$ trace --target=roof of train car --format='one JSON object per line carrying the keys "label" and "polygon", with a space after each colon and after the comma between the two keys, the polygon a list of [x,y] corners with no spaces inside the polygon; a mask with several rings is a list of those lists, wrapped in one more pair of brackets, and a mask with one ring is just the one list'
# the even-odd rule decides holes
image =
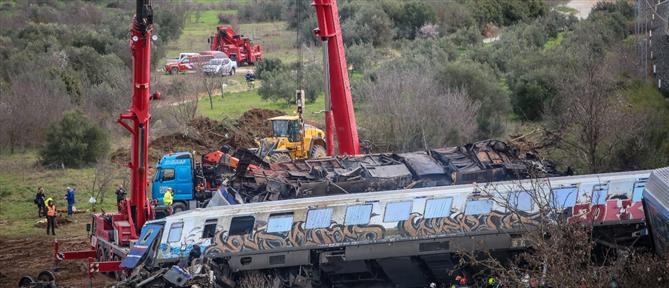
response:
{"label": "roof of train car", "polygon": [[[405,197],[407,193],[411,193],[411,197],[424,197],[432,195],[438,192],[442,193],[447,192],[451,194],[470,193],[474,187],[485,187],[489,185],[511,189],[518,188],[519,184],[528,185],[533,180],[523,180],[519,181],[510,181],[435,187],[361,193],[349,194],[341,194],[329,196],[290,199],[265,202],[248,203],[239,205],[223,206],[196,209],[181,212],[154,222],[160,222],[166,220],[209,216],[213,214],[220,216],[257,213],[258,210],[275,212],[290,211],[307,207],[311,205],[322,207],[331,204],[351,204],[369,201],[390,200]],[[570,176],[535,179],[541,181],[549,181],[552,187],[586,182],[607,181],[626,179],[633,175],[637,178],[645,178],[650,175],[651,170],[636,171]]]}

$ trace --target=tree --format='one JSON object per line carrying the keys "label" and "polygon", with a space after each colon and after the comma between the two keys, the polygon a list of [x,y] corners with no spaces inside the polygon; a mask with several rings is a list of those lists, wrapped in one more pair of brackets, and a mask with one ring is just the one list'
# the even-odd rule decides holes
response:
{"label": "tree", "polygon": [[411,1],[403,5],[401,9],[397,10],[391,17],[397,30],[397,36],[402,38],[413,39],[416,37],[418,29],[419,29],[424,25],[428,23],[434,23],[436,18],[433,7],[422,1]]}
{"label": "tree", "polygon": [[370,3],[365,3],[356,11],[352,18],[347,20],[342,23],[342,31],[344,42],[348,45],[364,43],[370,43],[376,46],[385,46],[394,38],[395,34],[393,27],[393,22],[383,9]]}
{"label": "tree", "polygon": [[471,101],[480,103],[480,110],[476,118],[479,129],[479,137],[487,138],[500,135],[504,128],[504,122],[510,109],[509,104],[508,93],[501,85],[494,72],[489,66],[468,60],[458,60],[458,61],[447,63],[440,68],[436,76],[438,81],[444,88],[453,87],[457,87],[466,91]]}
{"label": "tree", "polygon": [[[262,84],[257,93],[265,100],[269,100],[274,102],[283,101],[288,104],[294,103],[295,99],[295,92],[298,88],[297,77],[297,71],[286,69],[275,69],[271,70],[263,70],[262,74],[263,80]],[[303,87],[298,87],[305,90],[305,97],[307,102],[314,102],[319,95],[323,92],[324,78],[321,65],[307,65],[302,68],[304,71],[304,76]]]}
{"label": "tree", "polygon": [[626,140],[637,135],[642,128],[643,119],[629,108],[623,92],[627,84],[622,74],[630,64],[626,61],[633,55],[631,47],[625,48],[624,44],[618,44],[609,51],[604,46],[617,38],[614,30],[610,30],[608,26],[593,21],[579,27],[559,53],[571,56],[563,58],[563,69],[558,84],[558,97],[554,103],[553,113],[547,127],[552,131],[558,131],[561,149],[566,153],[566,162],[592,173],[608,170],[607,162],[614,156],[612,152],[619,148]]}
{"label": "tree", "polygon": [[[473,139],[477,125],[472,119],[476,118],[479,105],[468,97],[465,91],[456,86],[453,88],[440,86],[429,71],[425,71],[420,65],[412,65],[407,61],[397,62],[388,64],[374,74],[374,78],[361,85],[357,86],[354,93],[358,95],[364,95],[364,104],[358,106],[361,112],[360,124],[363,135],[374,144],[388,146],[394,151],[409,151],[465,143]],[[395,67],[404,67],[401,71]]]}
{"label": "tree", "polygon": [[75,111],[66,113],[61,121],[50,125],[46,135],[46,144],[41,151],[41,155],[44,163],[48,165],[53,164],[64,165],[70,167],[80,167],[87,164],[94,163],[108,152],[109,146],[107,136],[100,128],[93,124],[80,112]]}

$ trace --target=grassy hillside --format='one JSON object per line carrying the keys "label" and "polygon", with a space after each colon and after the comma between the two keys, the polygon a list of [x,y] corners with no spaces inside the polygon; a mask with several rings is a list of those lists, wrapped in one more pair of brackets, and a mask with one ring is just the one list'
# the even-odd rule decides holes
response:
{"label": "grassy hillside", "polygon": [[[198,113],[203,116],[218,120],[227,118],[230,119],[236,119],[246,111],[252,108],[274,109],[283,111],[290,115],[295,113],[295,107],[281,102],[277,103],[262,100],[260,96],[257,94],[257,90],[251,90],[249,91],[230,93],[226,94],[223,99],[216,97],[213,99],[214,109],[211,109],[210,103],[208,97],[201,98],[198,104]],[[323,122],[323,113],[313,114],[324,109],[324,97],[320,97],[313,103],[308,103],[305,108],[305,119],[319,123]]]}

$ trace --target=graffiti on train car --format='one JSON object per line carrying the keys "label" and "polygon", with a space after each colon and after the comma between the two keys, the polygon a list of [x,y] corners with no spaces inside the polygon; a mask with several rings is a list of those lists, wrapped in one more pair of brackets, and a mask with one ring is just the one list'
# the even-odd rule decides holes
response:
{"label": "graffiti on train car", "polygon": [[492,211],[488,214],[474,215],[466,215],[462,213],[456,213],[450,217],[426,219],[419,213],[412,213],[408,220],[398,222],[398,227],[400,235],[404,237],[419,237],[466,233],[471,232],[499,231],[504,230],[508,231],[523,228],[527,228],[539,224],[538,219],[539,213],[527,213],[520,211],[517,213],[504,213],[497,211]]}
{"label": "graffiti on train car", "polygon": [[573,208],[571,216],[569,219],[570,223],[581,222],[599,222],[633,220],[643,220],[645,216],[644,215],[643,206],[641,201],[634,202],[630,199],[608,199],[605,204],[578,203]]}
{"label": "graffiti on train car", "polygon": [[304,229],[304,222],[300,221],[293,223],[291,230],[285,233],[271,233],[266,231],[266,225],[263,224],[258,226],[254,233],[243,235],[228,235],[228,231],[223,231],[217,232],[214,243],[204,252],[208,254],[217,253],[234,253],[275,249],[297,247],[319,246],[364,241],[374,241],[384,238],[385,234],[385,228],[380,225],[346,225],[338,224],[334,222],[327,228],[309,229]]}

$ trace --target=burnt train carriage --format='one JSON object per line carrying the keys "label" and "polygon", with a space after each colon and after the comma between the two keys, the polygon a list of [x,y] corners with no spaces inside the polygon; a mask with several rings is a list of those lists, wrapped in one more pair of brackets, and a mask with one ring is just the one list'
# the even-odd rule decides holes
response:
{"label": "burnt train carriage", "polygon": [[[490,183],[485,186],[465,185],[340,195],[265,202],[191,210],[149,223],[145,226],[154,235],[148,235],[146,230],[139,239],[159,239],[153,244],[143,243],[143,247],[152,247],[146,266],[160,266],[169,265],[188,255],[194,245],[201,247],[206,256],[224,264],[232,280],[239,271],[257,270],[274,271],[276,275],[298,274],[302,271],[310,271],[311,278],[333,285],[345,286],[362,281],[390,283],[404,287],[422,286],[428,281],[443,281],[452,265],[452,253],[465,249],[494,249],[503,253],[525,248],[521,225],[530,226],[536,222],[540,206],[548,205],[568,215],[571,221],[583,221],[602,227],[614,225],[632,225],[626,236],[632,235],[643,223],[644,214],[641,205],[641,194],[649,171],[631,172],[554,178],[531,181]],[[535,203],[532,190],[550,197],[542,203]],[[499,203],[512,203],[514,213]]]}
{"label": "burnt train carriage", "polygon": [[[550,164],[540,160],[535,153],[529,152],[522,154],[502,141],[494,140],[486,140],[463,146],[441,148],[423,152],[376,154],[334,157],[317,159],[300,160],[270,164],[271,169],[257,169],[254,174],[236,175],[229,184],[229,189],[240,193],[246,202],[251,202],[353,193],[393,190],[489,182],[524,179],[531,175],[540,177],[557,176]],[[239,172],[246,171],[245,167],[248,163],[259,161],[251,154],[242,150],[236,155],[241,159]]]}

